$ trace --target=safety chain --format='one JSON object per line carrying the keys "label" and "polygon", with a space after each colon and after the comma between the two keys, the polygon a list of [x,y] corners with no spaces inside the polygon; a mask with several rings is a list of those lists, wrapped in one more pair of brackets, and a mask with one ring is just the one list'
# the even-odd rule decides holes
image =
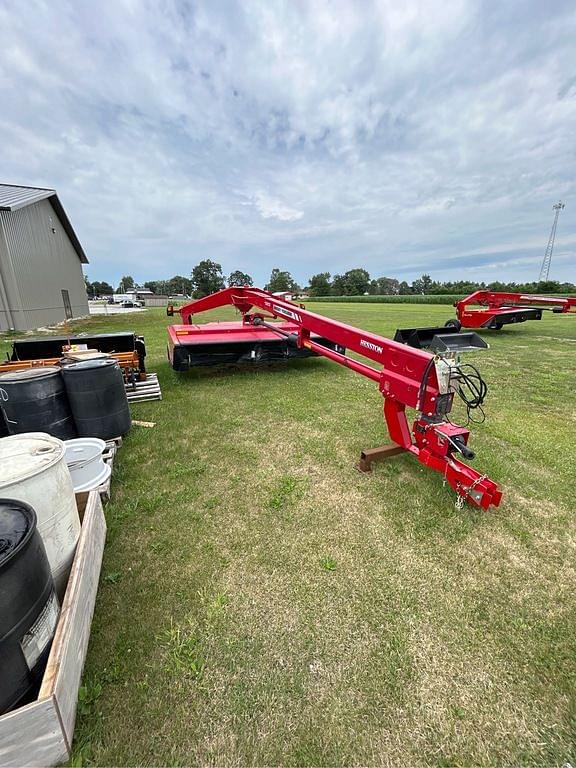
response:
{"label": "safety chain", "polygon": [[[457,498],[455,504],[455,508],[458,510],[462,510],[464,506],[467,497],[469,497],[478,484],[487,479],[487,475],[483,474],[476,479],[468,489],[464,489],[462,493],[457,491]],[[462,485],[459,486],[462,488]]]}

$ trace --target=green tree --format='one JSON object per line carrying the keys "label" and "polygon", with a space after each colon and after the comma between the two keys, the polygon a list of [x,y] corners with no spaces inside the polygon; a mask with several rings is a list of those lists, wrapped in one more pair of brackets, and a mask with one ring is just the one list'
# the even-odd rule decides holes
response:
{"label": "green tree", "polygon": [[331,295],[337,296],[341,295],[345,295],[346,285],[345,279],[343,275],[336,274],[332,280],[331,291]]}
{"label": "green tree", "polygon": [[272,292],[295,292],[299,290],[298,286],[288,271],[282,271],[277,268],[273,268],[271,274],[268,284],[265,286],[265,290]]}
{"label": "green tree", "polygon": [[559,293],[561,290],[561,284],[557,281],[549,280],[547,281],[542,281],[538,283],[538,292],[544,293]]}
{"label": "green tree", "polygon": [[409,295],[413,293],[412,289],[409,284],[405,281],[401,281],[399,285],[399,294],[402,295]]}
{"label": "green tree", "polygon": [[117,293],[124,293],[135,288],[135,282],[133,276],[127,275],[121,278],[117,291]]}
{"label": "green tree", "polygon": [[239,270],[235,270],[229,275],[228,280],[228,285],[231,287],[253,286],[253,280],[250,275]]}
{"label": "green tree", "polygon": [[350,295],[362,295],[368,292],[370,284],[370,274],[364,269],[352,269],[345,273],[345,277],[349,288]]}
{"label": "green tree", "polygon": [[332,295],[362,295],[368,292],[370,285],[370,275],[366,270],[358,268],[347,271],[344,275],[336,275],[332,283]]}
{"label": "green tree", "polygon": [[215,292],[225,287],[224,279],[222,273],[222,269],[221,265],[206,258],[193,268],[191,276],[191,284],[193,288],[193,294],[195,298],[200,298]]}
{"label": "green tree", "polygon": [[481,288],[485,288],[484,283],[478,283],[462,280],[464,281],[444,282],[445,283],[434,282],[431,287],[427,292],[430,294],[469,294]]}
{"label": "green tree", "polygon": [[324,272],[313,275],[310,279],[309,284],[309,292],[311,296],[327,296],[331,294],[330,272]]}
{"label": "green tree", "polygon": [[167,280],[158,280],[148,281],[143,284],[145,288],[152,291],[155,294],[162,294],[171,295],[176,294],[191,295],[193,290],[192,279],[179,275],[177,275]]}
{"label": "green tree", "polygon": [[400,285],[399,281],[393,278],[381,277],[371,281],[369,290],[370,294],[377,295],[389,295],[398,294]]}
{"label": "green tree", "polygon": [[104,281],[94,281],[91,285],[92,291],[92,295],[101,297],[106,296],[112,295],[114,292],[113,287],[108,283]]}
{"label": "green tree", "polygon": [[414,293],[419,294],[425,294],[429,292],[432,287],[433,283],[432,279],[429,274],[424,274],[412,283],[412,289]]}
{"label": "green tree", "polygon": [[175,275],[175,276],[166,281],[166,290],[169,295],[178,294],[191,295],[193,290],[192,279],[179,275]]}

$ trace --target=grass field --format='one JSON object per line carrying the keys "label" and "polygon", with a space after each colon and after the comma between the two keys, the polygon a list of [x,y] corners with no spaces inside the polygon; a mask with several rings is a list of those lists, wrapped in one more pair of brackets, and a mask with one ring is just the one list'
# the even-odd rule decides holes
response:
{"label": "grass field", "polygon": [[[360,450],[386,442],[381,398],[374,384],[326,360],[314,359],[276,368],[173,373],[165,360],[165,316],[155,310],[132,316],[98,317],[77,327],[97,331],[133,328],[146,336],[149,368],[159,374],[165,400],[133,406],[134,417],[156,422],[155,429],[133,428],[116,460],[112,502],[106,508],[109,533],[81,697],[75,744],[75,764],[112,765],[463,765],[558,765],[576,759],[576,664],[574,460],[576,317],[546,314],[544,320],[486,335],[492,349],[474,356],[490,386],[484,425],[473,427],[471,444],[477,451],[476,466],[502,485],[505,495],[500,509],[487,512],[454,508],[454,495],[439,476],[406,457],[396,457],[365,477],[353,469]],[[323,304],[313,310],[389,336],[398,328],[441,323],[450,315],[444,306]],[[206,314],[205,319],[230,318],[231,310]]]}

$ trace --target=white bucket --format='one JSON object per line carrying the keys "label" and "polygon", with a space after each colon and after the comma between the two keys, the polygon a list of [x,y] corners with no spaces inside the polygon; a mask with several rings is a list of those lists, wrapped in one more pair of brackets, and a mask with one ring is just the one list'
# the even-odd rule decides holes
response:
{"label": "white bucket", "polygon": [[63,441],[44,433],[24,433],[0,439],[0,496],[23,501],[31,505],[37,514],[39,532],[43,540],[58,595],[63,596],[80,531],[80,524],[72,482],[65,460],[65,447]]}
{"label": "white bucket", "polygon": [[111,467],[104,462],[102,455],[106,447],[106,442],[98,438],[75,438],[64,442],[65,446],[65,459],[72,478],[75,493],[90,491],[98,487],[110,477]]}

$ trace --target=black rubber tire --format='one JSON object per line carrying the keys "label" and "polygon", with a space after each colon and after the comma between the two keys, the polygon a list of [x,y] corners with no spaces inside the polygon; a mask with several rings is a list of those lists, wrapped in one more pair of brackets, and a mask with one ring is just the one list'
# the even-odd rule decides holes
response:
{"label": "black rubber tire", "polygon": [[445,322],[445,327],[455,328],[459,331],[460,331],[462,326],[459,320],[455,318],[452,318]]}

